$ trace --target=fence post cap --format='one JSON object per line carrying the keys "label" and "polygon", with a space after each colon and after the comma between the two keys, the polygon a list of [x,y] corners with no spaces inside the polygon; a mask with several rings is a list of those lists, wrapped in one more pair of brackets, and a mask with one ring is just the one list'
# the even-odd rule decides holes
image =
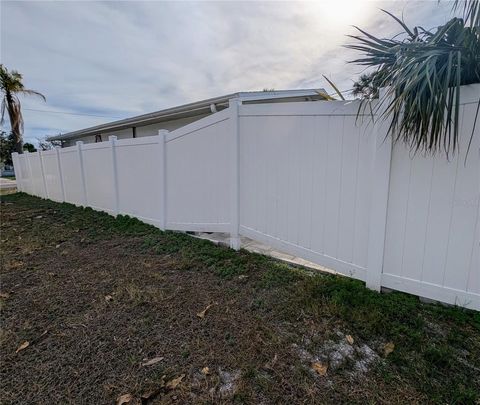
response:
{"label": "fence post cap", "polygon": [[161,129],[159,130],[158,131],[158,135],[161,135],[168,134],[170,131],[166,129]]}
{"label": "fence post cap", "polygon": [[242,104],[242,100],[238,97],[234,97],[236,98],[232,98],[228,100],[229,104],[229,106],[236,105],[240,105]]}

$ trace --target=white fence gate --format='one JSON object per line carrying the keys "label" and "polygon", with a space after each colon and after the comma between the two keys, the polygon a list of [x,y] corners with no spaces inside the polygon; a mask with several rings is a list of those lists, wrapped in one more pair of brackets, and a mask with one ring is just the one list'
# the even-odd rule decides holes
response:
{"label": "white fence gate", "polygon": [[239,248],[239,235],[246,236],[366,282],[368,286],[378,290],[383,286],[458,305],[480,310],[480,136],[478,123],[467,156],[466,152],[475,118],[480,84],[462,88],[460,151],[450,161],[440,155],[434,157],[414,156],[401,144],[392,145],[382,124],[373,125],[368,119],[358,126],[357,118],[358,102],[311,102],[242,105],[232,99],[229,108],[171,132],[163,130],[156,136],[121,140],[111,137],[108,142],[89,144],[78,143],[73,147],[13,156],[19,189],[30,194],[98,209],[113,214],[127,214],[164,229],[192,231],[231,232],[231,247]]}

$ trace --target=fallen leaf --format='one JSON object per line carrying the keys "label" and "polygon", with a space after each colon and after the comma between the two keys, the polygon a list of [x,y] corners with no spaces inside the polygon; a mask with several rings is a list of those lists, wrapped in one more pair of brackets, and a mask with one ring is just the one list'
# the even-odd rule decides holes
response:
{"label": "fallen leaf", "polygon": [[61,245],[62,244],[57,244],[56,246],[57,250]]}
{"label": "fallen leaf", "polygon": [[68,324],[68,326],[73,328],[80,327],[86,328],[88,327],[84,324],[81,323],[77,324]]}
{"label": "fallen leaf", "polygon": [[201,372],[203,373],[201,374],[207,375],[211,374],[210,373],[209,367],[204,367],[205,368],[202,368]]}
{"label": "fallen leaf", "polygon": [[122,395],[121,395],[117,398],[116,405],[121,405],[129,403],[133,398],[134,397],[130,394],[124,394]]}
{"label": "fallen leaf", "polygon": [[389,342],[384,345],[384,356],[386,357],[391,353],[394,351],[395,346],[393,342]]}
{"label": "fallen leaf", "polygon": [[166,388],[174,390],[172,389],[174,389],[179,385],[185,376],[185,374],[181,374],[180,376],[167,382],[165,386]]}
{"label": "fallen leaf", "polygon": [[164,359],[164,357],[156,357],[142,363],[142,366],[149,366],[157,363]]}
{"label": "fallen leaf", "polygon": [[349,344],[352,345],[353,345],[354,341],[353,337],[350,335],[346,335],[346,339]]}
{"label": "fallen leaf", "polygon": [[34,340],[36,341],[40,338],[46,335],[49,331],[48,329],[46,330],[36,339]]}
{"label": "fallen leaf", "polygon": [[105,297],[105,301],[109,302],[113,301],[113,297],[110,295],[106,295]]}
{"label": "fallen leaf", "polygon": [[208,309],[212,307],[215,304],[209,304],[204,310],[196,314],[199,318],[204,318]]}
{"label": "fallen leaf", "polygon": [[15,353],[17,353],[27,348],[28,347],[30,343],[27,341],[24,342],[17,348]]}
{"label": "fallen leaf", "polygon": [[9,268],[14,269],[22,267],[25,264],[21,261],[13,260],[9,263]]}
{"label": "fallen leaf", "polygon": [[9,298],[10,295],[7,293],[0,293],[0,298],[4,298],[5,299]]}
{"label": "fallen leaf", "polygon": [[327,374],[328,366],[323,364],[319,362],[315,362],[311,365],[315,372],[317,372],[320,376],[324,376]]}

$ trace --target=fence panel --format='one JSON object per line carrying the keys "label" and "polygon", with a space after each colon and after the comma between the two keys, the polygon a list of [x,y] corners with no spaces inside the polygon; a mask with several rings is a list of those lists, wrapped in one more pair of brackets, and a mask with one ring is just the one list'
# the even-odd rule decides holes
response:
{"label": "fence panel", "polygon": [[20,191],[27,193],[32,194],[31,190],[31,184],[32,180],[29,174],[28,164],[27,163],[25,154],[16,154],[17,162],[14,159],[13,161],[15,169],[15,174],[18,186]]}
{"label": "fence panel", "polygon": [[59,171],[59,167],[57,157],[57,150],[51,150],[42,152],[43,163],[44,173],[47,195],[48,198],[58,202],[63,202],[63,197],[61,179]]}
{"label": "fence panel", "polygon": [[370,200],[370,188],[371,160],[373,156],[373,137],[369,135],[365,125],[356,125],[357,103],[332,102],[328,103],[295,103],[241,106],[240,114],[240,230],[243,235],[259,240],[359,279],[365,279],[367,255]]}
{"label": "fence panel", "polygon": [[59,151],[59,156],[60,158],[65,191],[65,201],[77,205],[85,205],[85,198],[82,183],[82,175],[78,151],[76,146],[69,147],[63,148]]}
{"label": "fence panel", "polygon": [[197,231],[213,231],[228,232],[230,219],[230,186],[231,182],[230,151],[231,140],[228,119],[228,109],[213,115],[169,133],[167,137],[166,150],[166,216],[167,220],[166,227],[170,229]]}
{"label": "fence panel", "polygon": [[38,151],[33,153],[26,153],[27,160],[27,164],[30,170],[30,175],[32,179],[31,186],[31,191],[33,195],[44,198],[46,197],[45,193],[43,176],[42,171],[42,165],[40,159],[40,155]]}
{"label": "fence panel", "polygon": [[160,225],[160,208],[161,203],[159,173],[159,161],[161,157],[159,154],[159,136],[153,136],[141,138],[118,140],[115,147],[117,159],[117,166],[119,191],[119,212],[122,214],[127,214],[138,218],[145,222],[158,226]]}
{"label": "fence panel", "polygon": [[432,157],[426,157],[419,154],[414,156],[401,144],[394,145],[392,158],[382,285],[388,287],[455,304],[480,309],[479,255],[480,243],[479,229],[480,197],[480,135],[478,123],[470,147],[468,157],[466,154],[476,113],[477,102],[462,103],[460,114],[460,152],[449,160],[442,154]]}
{"label": "fence panel", "polygon": [[88,205],[97,210],[105,211],[112,214],[115,213],[116,204],[115,199],[113,164],[111,142],[84,144],[82,148],[83,165],[85,176],[86,190]]}

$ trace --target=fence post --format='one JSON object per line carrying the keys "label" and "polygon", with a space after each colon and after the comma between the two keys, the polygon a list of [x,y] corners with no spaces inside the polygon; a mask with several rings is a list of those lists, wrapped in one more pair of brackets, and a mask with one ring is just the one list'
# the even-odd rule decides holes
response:
{"label": "fence post", "polygon": [[86,183],[86,178],[85,174],[82,148],[83,150],[83,141],[77,141],[76,144],[79,161],[81,177],[82,184],[83,198],[83,205],[84,207],[88,206],[88,197]]}
{"label": "fence post", "polygon": [[23,192],[23,187],[22,183],[23,179],[23,174],[21,170],[20,163],[19,155],[18,152],[12,152],[12,161],[13,163],[16,180],[17,186],[17,190]]}
{"label": "fence post", "polygon": [[119,191],[118,172],[117,161],[116,148],[117,136],[111,135],[109,138],[112,154],[113,179],[114,191],[114,214],[115,216],[119,214],[119,208],[120,204],[119,199]]}
{"label": "fence post", "polygon": [[166,147],[167,135],[169,131],[164,129],[158,130],[159,156],[159,177],[160,199],[160,216],[159,220],[160,224],[160,229],[165,231],[167,223],[167,161],[166,163],[167,156]]}
{"label": "fence post", "polygon": [[62,169],[60,154],[60,147],[55,147],[55,148],[57,160],[57,166],[59,174],[59,178],[60,182],[62,197],[62,202],[64,202],[66,201],[65,190],[64,180],[63,176]]}
{"label": "fence post", "polygon": [[[385,242],[388,203],[392,146],[392,141],[390,136],[386,136],[388,126],[387,123],[379,118],[381,111],[377,111],[377,119],[374,125],[374,138],[373,142],[374,152],[374,158],[372,164],[372,180],[369,233],[368,252],[366,279],[366,286],[371,289],[378,291],[381,289],[381,278],[383,270],[383,263]],[[383,94],[385,89],[381,89],[380,100]]]}
{"label": "fence post", "polygon": [[30,152],[26,151],[24,152],[27,168],[28,166],[28,170],[29,188],[29,193],[34,196],[33,174],[33,172],[31,167],[30,156]]}
{"label": "fence post", "polygon": [[239,122],[239,106],[242,102],[237,98],[229,100],[230,118],[231,146],[231,215],[230,246],[232,249],[239,250],[241,246],[241,242],[239,234],[240,218],[240,158],[239,154],[240,145]]}
{"label": "fence post", "polygon": [[47,199],[49,198],[48,194],[48,190],[45,175],[43,159],[43,155],[41,149],[40,151],[39,149],[38,154],[39,159],[43,185],[44,191],[44,198]]}

